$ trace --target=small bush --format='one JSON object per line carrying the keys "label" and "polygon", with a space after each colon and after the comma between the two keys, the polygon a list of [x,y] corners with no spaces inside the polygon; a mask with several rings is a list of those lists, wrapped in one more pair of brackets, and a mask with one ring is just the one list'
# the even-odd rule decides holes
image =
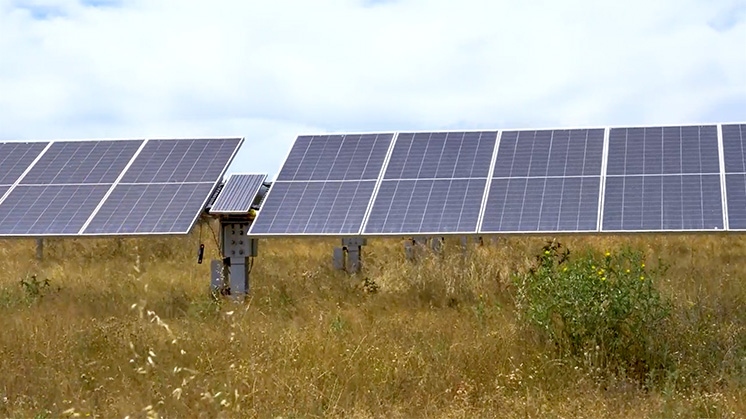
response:
{"label": "small bush", "polygon": [[537,265],[528,272],[513,277],[517,289],[516,304],[523,319],[540,330],[541,336],[555,347],[560,357],[573,359],[598,371],[624,374],[641,382],[649,377],[651,371],[663,367],[663,357],[656,354],[655,345],[656,336],[661,333],[661,325],[670,314],[670,303],[662,297],[654,285],[657,271],[646,269],[642,252],[625,249],[600,255],[589,253],[578,259],[571,258],[569,251],[556,242],[549,242],[537,258]]}

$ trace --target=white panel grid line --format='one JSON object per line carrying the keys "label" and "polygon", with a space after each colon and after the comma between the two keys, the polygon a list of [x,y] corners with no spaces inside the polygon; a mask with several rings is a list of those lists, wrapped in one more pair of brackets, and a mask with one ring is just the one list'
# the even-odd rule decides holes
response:
{"label": "white panel grid line", "polygon": [[[377,180],[372,194],[364,215],[358,235],[362,234],[365,232],[374,203],[376,200],[389,165],[392,154],[399,137],[400,132],[395,132],[393,136],[385,157]],[[411,143],[410,145],[410,151],[411,149]],[[390,212],[390,207],[388,212]]]}
{"label": "white panel grid line", "polygon": [[721,201],[723,216],[723,224],[725,231],[729,230],[729,224],[726,181],[726,171],[724,157],[724,148],[723,139],[722,124],[717,124],[718,146],[718,155],[720,168],[721,188]]}
{"label": "white panel grid line", "polygon": [[602,155],[602,162],[599,186],[599,197],[597,214],[597,231],[603,231],[603,220],[605,200],[605,194],[608,162],[609,146],[609,140],[611,129],[607,127],[604,131],[604,141]]}
{"label": "white panel grid line", "polygon": [[77,234],[82,235],[83,233],[98,213],[113,191],[118,184],[119,181],[124,177],[128,170],[135,160],[139,155],[148,142],[146,138],[142,142],[127,164],[120,173],[101,200],[97,205],[94,210],[83,225]]}
{"label": "white panel grid line", "polygon": [[52,146],[53,142],[50,141],[46,146],[29,165],[16,180],[10,187],[2,197],[0,197],[0,206],[12,192],[22,181],[44,155],[50,148]]}
{"label": "white panel grid line", "polygon": [[480,213],[478,219],[476,232],[482,232],[482,226],[486,210],[487,201],[491,188],[495,168],[499,149],[503,131],[497,131],[496,136],[495,143],[488,172],[488,176],[485,183],[485,189],[482,197],[482,201],[480,207]]}

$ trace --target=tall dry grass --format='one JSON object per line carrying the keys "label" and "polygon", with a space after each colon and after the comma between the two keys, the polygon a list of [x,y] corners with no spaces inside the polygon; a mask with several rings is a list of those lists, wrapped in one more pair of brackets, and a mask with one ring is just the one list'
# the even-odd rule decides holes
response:
{"label": "tall dry grass", "polygon": [[[547,237],[510,237],[461,253],[456,242],[447,241],[444,256],[427,256],[414,263],[406,261],[399,240],[373,240],[364,249],[365,271],[354,278],[331,269],[330,256],[336,240],[263,240],[252,274],[252,295],[244,305],[214,300],[208,295],[209,265],[197,265],[198,233],[185,238],[84,240],[48,240],[44,262],[34,261],[34,241],[3,241],[0,245],[0,417],[404,417],[746,417],[746,240],[736,235],[706,235],[567,237],[558,239],[578,256],[588,249],[605,251],[627,246],[644,251],[651,266],[661,264],[668,267],[658,286],[673,306],[669,323],[657,335],[669,358],[669,367],[653,380],[642,382],[592,369],[580,361],[564,358],[529,325],[522,321],[515,307],[513,275],[531,268]],[[217,257],[212,236],[204,230],[209,257]]]}

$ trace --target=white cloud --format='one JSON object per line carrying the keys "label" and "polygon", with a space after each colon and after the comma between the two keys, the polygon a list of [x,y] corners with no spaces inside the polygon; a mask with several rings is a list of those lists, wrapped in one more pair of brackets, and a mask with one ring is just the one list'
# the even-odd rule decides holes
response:
{"label": "white cloud", "polygon": [[746,119],[746,7],[743,1],[670,0],[613,2],[528,0],[523,2],[420,0],[381,1],[359,0],[276,1],[104,0],[82,2],[71,0],[0,0],[0,139],[224,135],[247,136],[247,145],[232,170],[275,172],[296,134],[315,131],[374,131],[408,129],[481,128],[698,122]]}

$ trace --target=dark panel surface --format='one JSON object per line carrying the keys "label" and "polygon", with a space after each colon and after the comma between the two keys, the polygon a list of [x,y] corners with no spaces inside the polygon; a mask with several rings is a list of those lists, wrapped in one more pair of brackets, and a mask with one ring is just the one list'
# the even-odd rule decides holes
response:
{"label": "dark panel surface", "polygon": [[110,186],[105,185],[72,185],[30,186],[18,185],[0,205],[0,235],[58,235],[77,234],[106,193]]}
{"label": "dark panel surface", "polygon": [[331,181],[329,182],[275,182],[268,197],[252,227],[251,234],[358,234],[375,185],[377,181]]}
{"label": "dark panel surface", "polygon": [[35,142],[31,143],[19,142],[6,142],[0,144],[0,185],[11,185],[15,183],[22,174],[29,166],[37,156],[41,153],[48,143],[44,142]]}
{"label": "dark panel surface", "polygon": [[600,176],[601,172],[603,146],[604,138],[604,129],[577,129],[571,130],[511,131],[502,132],[493,178],[505,177],[577,176],[583,175]]}
{"label": "dark panel surface", "polygon": [[481,232],[593,231],[597,229],[599,195],[605,129],[566,129],[564,130],[504,131],[501,136],[493,177],[485,206]]}
{"label": "dark panel surface", "polygon": [[476,232],[478,219],[485,187],[486,179],[439,179],[437,180],[386,180],[382,183],[365,229],[366,234],[396,233],[400,234]]}
{"label": "dark panel surface", "polygon": [[119,184],[114,189],[99,211],[85,230],[84,234],[156,234],[160,233],[179,234],[188,233],[197,217],[202,212],[206,200],[214,189],[214,185],[210,183],[183,184],[172,183],[170,184]]}
{"label": "dark panel surface", "polygon": [[699,126],[628,128],[612,128],[610,132],[607,171],[607,176],[650,174],[682,174],[719,173],[719,162],[717,126],[713,125]]}
{"label": "dark panel surface", "polygon": [[723,145],[724,153],[725,169],[726,173],[746,173],[746,124],[732,124],[722,126]]}
{"label": "dark panel surface", "polygon": [[108,140],[106,141],[64,141],[54,142],[24,178],[21,183],[26,185],[35,184],[51,185],[56,184],[97,183],[114,183],[142,143],[140,140]]}
{"label": "dark panel surface", "polygon": [[264,174],[234,174],[229,177],[223,189],[210,210],[211,213],[248,213],[255,199],[267,176]]}
{"label": "dark panel surface", "polygon": [[278,176],[277,181],[373,180],[377,179],[393,137],[391,133],[383,134],[299,136],[296,140]]}
{"label": "dark panel surface", "polygon": [[667,176],[621,176],[607,177],[605,193],[605,209],[603,219],[603,231],[707,230],[723,229],[723,217],[721,201],[720,175],[669,175]]}
{"label": "dark panel surface", "polygon": [[149,140],[122,179],[121,183],[157,183],[180,182],[211,182],[216,183],[221,176],[240,144],[242,139],[225,138],[224,139],[162,140]]}
{"label": "dark panel surface", "polygon": [[497,131],[478,132],[447,132],[399,133],[379,190],[363,233],[375,234],[476,233],[484,191],[497,138]]}
{"label": "dark panel surface", "polygon": [[549,231],[594,231],[597,227],[600,177],[545,177],[525,178],[511,178],[493,179],[488,197],[482,228],[482,232],[515,232],[524,231],[528,232]]}
{"label": "dark panel surface", "polygon": [[487,178],[497,136],[497,131],[485,132],[462,132],[400,133],[397,140],[383,179],[416,179],[439,178]]}
{"label": "dark panel surface", "polygon": [[746,174],[739,173],[726,174],[727,201],[729,224],[729,228],[740,230],[746,229]]}
{"label": "dark panel surface", "polygon": [[746,229],[746,174],[746,131],[746,124],[730,124],[722,126],[724,157],[726,177],[726,191],[729,225],[729,229],[742,230]]}

